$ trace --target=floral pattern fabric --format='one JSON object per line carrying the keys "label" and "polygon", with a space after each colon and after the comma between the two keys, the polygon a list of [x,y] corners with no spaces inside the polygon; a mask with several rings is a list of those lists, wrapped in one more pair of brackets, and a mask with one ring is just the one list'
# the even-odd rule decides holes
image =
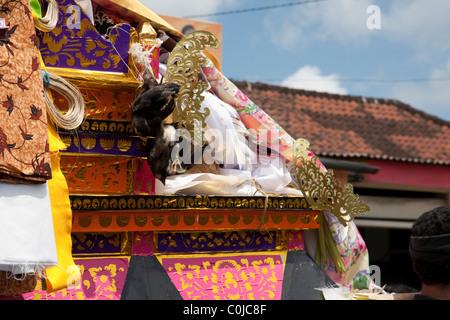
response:
{"label": "floral pattern fabric", "polygon": [[17,183],[44,182],[51,177],[51,171],[45,99],[39,52],[33,18],[28,0],[0,0],[0,19],[4,20],[5,26],[0,32],[0,181]]}

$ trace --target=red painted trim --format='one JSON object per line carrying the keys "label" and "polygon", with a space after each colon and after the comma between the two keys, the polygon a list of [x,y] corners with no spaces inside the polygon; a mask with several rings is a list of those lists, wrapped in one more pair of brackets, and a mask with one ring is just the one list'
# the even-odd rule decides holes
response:
{"label": "red painted trim", "polygon": [[376,160],[370,160],[370,165],[380,168],[377,174],[365,174],[365,181],[408,185],[450,188],[450,166],[414,163],[410,163],[394,161]]}

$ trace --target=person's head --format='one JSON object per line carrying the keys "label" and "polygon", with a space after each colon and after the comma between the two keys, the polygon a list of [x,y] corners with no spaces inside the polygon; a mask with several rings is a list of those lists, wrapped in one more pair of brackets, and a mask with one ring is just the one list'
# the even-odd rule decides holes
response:
{"label": "person's head", "polygon": [[411,231],[410,246],[410,253],[414,272],[418,275],[423,284],[428,285],[450,285],[450,206],[441,206],[422,214],[414,223]]}

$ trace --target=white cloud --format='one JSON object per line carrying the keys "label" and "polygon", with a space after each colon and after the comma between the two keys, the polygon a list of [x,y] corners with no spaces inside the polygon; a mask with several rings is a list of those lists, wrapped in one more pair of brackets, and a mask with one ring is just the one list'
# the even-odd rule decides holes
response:
{"label": "white cloud", "polygon": [[392,2],[389,12],[383,15],[383,28],[389,31],[388,35],[395,39],[404,41],[414,46],[418,46],[429,51],[429,45],[442,48],[449,49],[450,35],[448,31],[450,28],[450,21],[449,17],[450,7],[450,1],[446,0],[435,0],[431,1],[415,0],[401,0]]}
{"label": "white cloud", "polygon": [[[450,21],[449,17],[450,7],[450,0],[435,0],[431,1],[415,0],[382,1],[372,0],[340,0],[312,3],[307,5],[295,6],[287,10],[274,11],[266,15],[263,21],[265,29],[264,36],[268,36],[271,41],[285,49],[297,50],[313,42],[321,42],[333,40],[345,45],[352,45],[353,47],[370,45],[372,39],[376,38],[407,45],[414,49],[418,56],[429,53],[431,48],[439,50],[450,50]],[[380,30],[372,30],[367,28],[367,21],[371,15],[367,10],[368,6],[379,3],[380,13]]]}
{"label": "white cloud", "polygon": [[342,94],[347,94],[347,90],[339,84],[339,79],[338,75],[334,74],[326,75],[322,75],[319,67],[315,66],[305,65],[299,69],[294,73],[286,78],[282,81],[281,85],[292,88],[301,89],[324,92]]}
{"label": "white cloud", "polygon": [[263,24],[272,42],[284,48],[295,48],[309,44],[312,41],[324,41],[333,38],[340,42],[345,43],[353,42],[359,45],[364,45],[368,36],[374,33],[366,27],[366,21],[369,16],[366,12],[367,8],[373,1],[369,0],[342,0],[338,1],[321,2],[292,7],[289,11],[285,10],[272,12],[264,17]]}
{"label": "white cloud", "polygon": [[401,101],[409,104],[413,107],[420,109],[432,115],[437,116],[450,122],[450,98],[449,81],[441,80],[450,78],[450,58],[442,68],[432,70],[429,81],[424,83],[400,83],[393,86],[390,93],[390,96]]}

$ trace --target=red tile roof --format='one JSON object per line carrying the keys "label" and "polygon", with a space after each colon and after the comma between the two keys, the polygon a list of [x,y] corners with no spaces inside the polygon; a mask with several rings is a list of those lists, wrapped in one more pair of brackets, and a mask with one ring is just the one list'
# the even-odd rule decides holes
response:
{"label": "red tile roof", "polygon": [[446,165],[450,165],[450,122],[446,121],[425,113],[397,100],[379,99],[356,96],[333,94],[287,88],[268,84],[233,81],[234,84],[246,94],[248,98],[254,102],[276,121],[294,138],[306,138],[310,143],[310,150],[319,156],[346,158],[379,159]]}

